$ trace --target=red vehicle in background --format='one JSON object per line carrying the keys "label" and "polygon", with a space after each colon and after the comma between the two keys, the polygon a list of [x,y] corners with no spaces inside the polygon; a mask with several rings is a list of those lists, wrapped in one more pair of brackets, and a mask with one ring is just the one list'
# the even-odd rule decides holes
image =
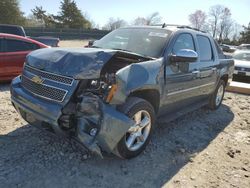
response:
{"label": "red vehicle in background", "polygon": [[22,71],[23,65],[27,54],[34,50],[42,48],[48,48],[48,46],[44,44],[34,40],[24,37],[16,35],[1,33],[0,34],[0,82],[3,81],[8,81],[19,75]]}

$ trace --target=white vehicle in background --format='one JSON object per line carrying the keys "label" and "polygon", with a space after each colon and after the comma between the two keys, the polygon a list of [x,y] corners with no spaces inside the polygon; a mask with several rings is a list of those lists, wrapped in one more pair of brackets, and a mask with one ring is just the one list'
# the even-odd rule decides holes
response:
{"label": "white vehicle in background", "polygon": [[233,57],[235,62],[235,66],[233,78],[234,80],[243,79],[250,79],[250,50],[238,50],[234,53]]}
{"label": "white vehicle in background", "polygon": [[250,50],[250,44],[242,44],[238,46],[238,49],[241,50]]}

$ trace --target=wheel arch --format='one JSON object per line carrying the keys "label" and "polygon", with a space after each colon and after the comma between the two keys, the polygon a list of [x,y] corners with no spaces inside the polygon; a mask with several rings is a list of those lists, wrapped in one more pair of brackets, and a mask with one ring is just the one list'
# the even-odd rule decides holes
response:
{"label": "wheel arch", "polygon": [[158,90],[154,89],[143,89],[145,90],[140,90],[132,92],[128,97],[138,97],[143,99],[149,102],[153,107],[155,111],[155,113],[157,113],[159,109],[160,101],[160,94]]}
{"label": "wheel arch", "polygon": [[221,80],[223,80],[225,82],[225,86],[227,86],[229,77],[228,74],[225,74],[221,76],[220,79]]}

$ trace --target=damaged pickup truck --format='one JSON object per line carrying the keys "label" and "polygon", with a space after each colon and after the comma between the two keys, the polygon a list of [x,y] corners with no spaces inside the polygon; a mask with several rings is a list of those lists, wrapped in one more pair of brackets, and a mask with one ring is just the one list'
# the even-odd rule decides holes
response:
{"label": "damaged pickup truck", "polygon": [[102,156],[103,151],[114,154],[122,158],[131,158],[140,154],[145,148],[148,143],[157,118],[158,122],[168,122],[188,112],[204,105],[208,105],[212,109],[217,109],[222,101],[226,84],[232,77],[234,61],[223,55],[218,45],[209,34],[184,26],[169,26],[165,24],[161,27],[152,26],[144,27],[131,27],[118,29],[108,34],[88,48],[53,48],[37,50],[27,56],[22,75],[18,76],[12,81],[11,90],[11,99],[14,106],[24,119],[30,124],[68,138],[72,138],[92,152]]}

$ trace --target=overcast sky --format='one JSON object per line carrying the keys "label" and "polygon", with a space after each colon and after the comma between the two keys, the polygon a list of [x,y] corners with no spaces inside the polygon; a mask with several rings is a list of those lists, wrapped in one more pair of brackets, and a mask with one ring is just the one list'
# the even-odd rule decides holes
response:
{"label": "overcast sky", "polygon": [[[163,21],[169,24],[189,24],[188,15],[198,9],[208,12],[210,6],[214,5],[219,4],[226,6],[231,9],[233,19],[242,25],[247,25],[250,21],[250,0],[147,0],[87,0],[75,0],[79,8],[88,15],[90,19],[101,26],[105,24],[110,17],[120,18],[130,22],[135,18],[139,16],[146,16],[153,12],[159,12],[162,17],[163,17]],[[59,13],[60,1],[62,0],[20,0],[21,9],[27,15],[31,14],[30,10],[36,6],[42,6],[48,13],[55,14]]]}

